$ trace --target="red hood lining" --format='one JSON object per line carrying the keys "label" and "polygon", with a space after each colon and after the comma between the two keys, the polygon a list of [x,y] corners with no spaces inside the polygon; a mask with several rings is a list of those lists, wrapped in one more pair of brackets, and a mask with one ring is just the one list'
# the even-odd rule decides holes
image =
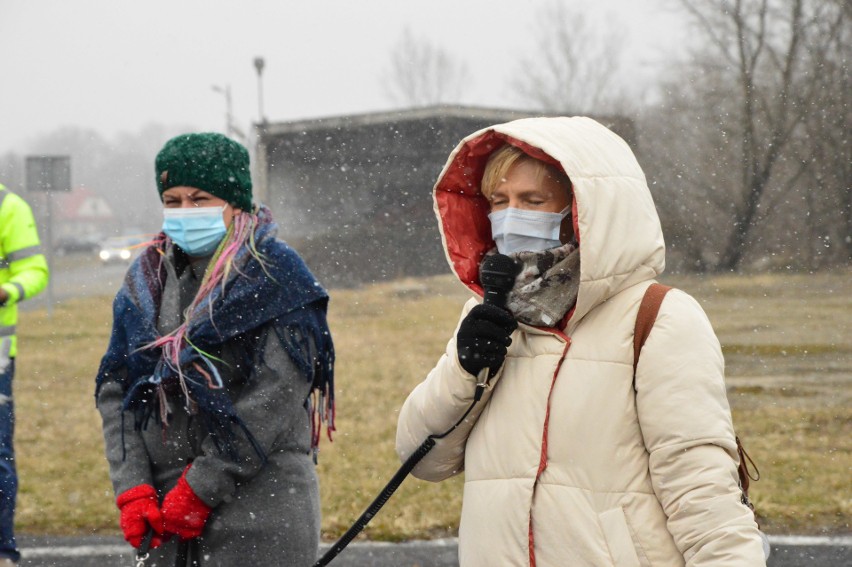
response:
{"label": "red hood lining", "polygon": [[[484,255],[495,246],[491,233],[491,226],[488,216],[491,207],[480,190],[485,164],[490,155],[505,144],[509,144],[520,149],[529,156],[554,166],[564,173],[561,163],[541,149],[523,141],[493,130],[489,130],[481,135],[466,142],[458,151],[453,161],[435,186],[435,199],[446,244],[446,249],[454,270],[461,281],[480,296],[483,291],[479,283],[479,266]],[[574,197],[572,207],[572,220],[575,234],[579,240],[577,217],[577,201]]]}

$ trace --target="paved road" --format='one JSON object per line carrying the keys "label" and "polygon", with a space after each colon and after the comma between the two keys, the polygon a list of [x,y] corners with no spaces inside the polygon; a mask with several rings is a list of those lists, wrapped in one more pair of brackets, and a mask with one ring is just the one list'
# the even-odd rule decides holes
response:
{"label": "paved road", "polygon": [[[24,310],[45,308],[52,294],[53,305],[71,297],[97,295],[112,296],[117,292],[121,285],[128,266],[124,264],[118,264],[102,265],[89,259],[81,258],[79,267],[67,267],[63,265],[52,270],[51,275],[50,289],[32,299],[20,304]],[[71,262],[66,258],[63,262]]]}
{"label": "paved road", "polygon": [[[133,565],[134,556],[127,545],[119,537],[91,537],[75,538],[42,536],[36,537],[19,536],[19,544],[23,550],[22,567],[100,567]],[[353,543],[331,562],[330,567],[457,567],[457,542],[453,539],[424,542],[413,542],[396,544],[384,543]],[[768,567],[852,567],[852,535],[834,538],[822,538],[770,537],[772,552]],[[282,560],[281,566],[286,566],[286,561]]]}

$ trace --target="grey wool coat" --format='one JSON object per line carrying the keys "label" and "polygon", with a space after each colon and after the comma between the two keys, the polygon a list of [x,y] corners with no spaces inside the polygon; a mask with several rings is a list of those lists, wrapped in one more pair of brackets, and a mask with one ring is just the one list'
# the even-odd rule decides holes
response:
{"label": "grey wool coat", "polygon": [[[274,330],[269,325],[259,328],[253,338],[260,345],[249,368],[240,368],[235,344],[227,343],[214,355],[226,362],[218,366],[237,411],[268,457],[265,465],[241,432],[236,431],[239,463],[217,450],[199,420],[187,413],[180,389],[168,395],[170,418],[166,428],[152,420],[143,431],[134,431],[132,415],[121,416],[124,393],[117,380],[105,383],[97,396],[111,478],[116,495],[141,484],[153,484],[162,499],[175,484],[189,461],[193,463],[186,480],[200,499],[213,509],[199,541],[203,567],[264,566],[311,566],[316,559],[319,541],[320,515],[318,481],[310,447],[311,427],[305,401],[312,384],[301,375],[280,343]],[[162,297],[158,326],[161,333],[168,333],[180,324],[182,316],[198,289],[207,261],[191,265],[171,252],[166,257],[167,276]],[[159,567],[174,565],[178,537],[173,537],[168,543],[152,551],[147,565]]]}

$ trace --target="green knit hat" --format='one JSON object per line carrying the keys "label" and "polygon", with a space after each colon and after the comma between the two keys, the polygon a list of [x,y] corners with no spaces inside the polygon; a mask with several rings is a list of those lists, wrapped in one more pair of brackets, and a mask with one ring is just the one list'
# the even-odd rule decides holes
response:
{"label": "green knit hat", "polygon": [[252,211],[252,186],[250,174],[249,154],[246,148],[237,142],[221,134],[215,133],[192,133],[177,136],[168,141],[157,155],[155,161],[157,185],[161,198],[164,191],[175,186],[188,186],[203,190],[230,203],[234,206],[246,211]]}

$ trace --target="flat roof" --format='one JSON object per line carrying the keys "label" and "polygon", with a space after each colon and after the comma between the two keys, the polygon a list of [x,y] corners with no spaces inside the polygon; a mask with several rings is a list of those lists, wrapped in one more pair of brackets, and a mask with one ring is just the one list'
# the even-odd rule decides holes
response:
{"label": "flat roof", "polygon": [[555,116],[552,113],[455,105],[434,105],[421,107],[347,115],[343,115],[270,123],[266,123],[263,129],[265,136],[270,136],[301,131],[378,124],[393,122],[422,120],[432,118],[443,118],[450,117],[489,120],[497,122],[512,119],[540,116]]}

